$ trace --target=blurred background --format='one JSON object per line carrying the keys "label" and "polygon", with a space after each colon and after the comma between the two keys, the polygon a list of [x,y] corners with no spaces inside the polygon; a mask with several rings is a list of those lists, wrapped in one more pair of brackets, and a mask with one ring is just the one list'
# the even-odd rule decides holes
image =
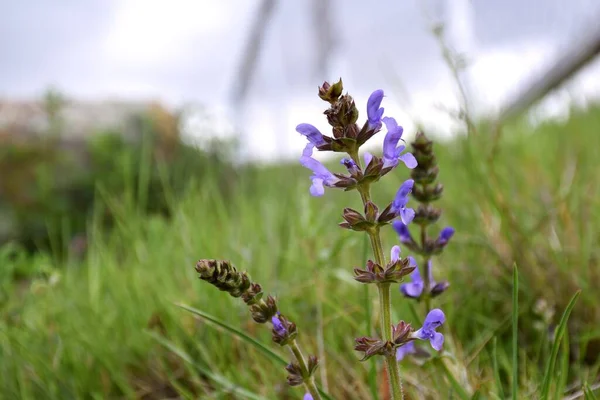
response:
{"label": "blurred background", "polygon": [[[60,1],[26,0],[0,3],[0,375],[6,377],[0,387],[4,398],[300,398],[301,394],[283,386],[284,373],[268,376],[257,365],[238,372],[233,366],[254,359],[256,350],[176,308],[173,300],[195,305],[268,342],[268,334],[249,324],[245,308],[195,280],[193,268],[195,258],[229,258],[278,294],[317,339],[305,339],[327,360],[319,380],[338,398],[377,398],[367,382],[368,369],[335,368],[353,361],[352,339],[342,340],[344,328],[363,333],[371,313],[350,275],[351,267],[366,256],[359,237],[336,230],[340,212],[352,196],[336,193],[319,200],[308,196],[309,172],[296,164],[306,141],[294,128],[303,121],[329,132],[317,87],[341,78],[363,114],[370,92],[385,89],[384,107],[405,129],[408,142],[420,128],[436,141],[446,195],[442,203],[445,221],[458,229],[455,247],[440,263],[454,287],[471,286],[477,293],[449,292],[448,315],[457,318],[448,329],[456,359],[455,371],[469,391],[489,394],[493,372],[485,347],[497,335],[501,365],[510,351],[503,322],[510,309],[510,270],[515,261],[522,268],[524,365],[522,388],[534,390],[537,367],[545,362],[556,321],[576,289],[585,289],[572,321],[565,364],[573,369],[564,380],[565,397],[598,380],[600,310],[592,288],[600,284],[599,183],[594,150],[600,145],[600,58],[600,3],[592,0],[425,0],[421,1],[261,0],[114,0]],[[419,389],[420,371],[409,368],[408,388],[415,398],[438,398],[445,388]],[[409,172],[401,171],[376,193],[386,202]],[[379,152],[384,134],[377,135],[367,147]],[[498,384],[510,385],[507,361]],[[349,300],[342,307],[324,293]],[[359,382],[333,388],[341,378]],[[337,158],[319,154],[318,158],[336,165]],[[406,308],[399,297],[397,314],[401,317]],[[322,264],[336,267],[315,274]],[[325,334],[332,321],[343,321]]]}

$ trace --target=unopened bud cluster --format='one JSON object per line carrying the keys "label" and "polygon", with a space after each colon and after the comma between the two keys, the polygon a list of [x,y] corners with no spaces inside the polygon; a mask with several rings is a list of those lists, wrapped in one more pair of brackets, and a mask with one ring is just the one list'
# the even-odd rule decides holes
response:
{"label": "unopened bud cluster", "polygon": [[[195,268],[201,279],[211,284],[220,290],[229,293],[232,297],[241,298],[248,306],[254,321],[260,324],[271,322],[272,326],[272,340],[280,346],[292,345],[298,334],[296,324],[280,313],[275,298],[269,295],[264,299],[261,286],[257,283],[252,281],[249,275],[245,272],[240,272],[228,260],[203,259],[198,261]],[[318,359],[314,356],[310,356],[307,370],[303,370],[298,363],[292,361],[286,368],[289,374],[287,378],[288,383],[292,386],[300,385],[312,376],[318,365]]]}

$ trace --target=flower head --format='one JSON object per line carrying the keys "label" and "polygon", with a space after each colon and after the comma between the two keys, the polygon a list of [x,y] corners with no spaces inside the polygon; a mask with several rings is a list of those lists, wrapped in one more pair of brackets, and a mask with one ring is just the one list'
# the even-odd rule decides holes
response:
{"label": "flower head", "polygon": [[412,190],[414,184],[414,180],[410,179],[402,184],[397,192],[395,197],[392,203],[392,210],[398,215],[400,215],[402,222],[406,225],[410,223],[413,219],[415,215],[415,210],[406,207],[409,197],[408,197]]}
{"label": "flower head", "polygon": [[388,131],[384,139],[383,152],[383,157],[384,163],[383,168],[395,168],[401,160],[410,170],[417,166],[417,162],[414,156],[410,153],[400,154],[405,150],[406,146],[402,145],[398,146],[398,143],[401,139],[403,132],[402,126],[399,126],[394,118],[386,117],[382,119],[385,124]]}
{"label": "flower head", "polygon": [[271,320],[272,324],[273,324],[273,328],[278,335],[283,336],[287,333],[287,330],[279,318],[279,313],[276,314],[278,315],[273,316]]}
{"label": "flower head", "polygon": [[446,245],[453,235],[454,235],[455,231],[452,227],[446,227],[441,230],[441,231],[436,242],[437,245],[442,246],[442,247]]}
{"label": "flower head", "polygon": [[[401,293],[406,297],[411,298],[419,298],[422,294],[425,288],[424,282],[417,267],[410,275],[412,282],[401,284],[400,289]],[[431,260],[429,260],[427,264],[428,268],[429,284],[429,291],[434,297],[444,292],[449,287],[449,283],[445,281],[439,282],[435,282],[433,276],[433,270]]]}
{"label": "flower head", "polygon": [[306,136],[310,143],[318,147],[326,143],[320,131],[314,126],[306,123],[303,123],[296,126],[296,131],[305,136]]}
{"label": "flower head", "polygon": [[401,243],[407,244],[414,243],[414,240],[407,226],[401,221],[397,220],[392,223],[393,228],[394,228],[398,235]]}
{"label": "flower head", "polygon": [[305,148],[302,156],[300,160],[301,165],[313,171],[313,175],[311,177],[312,183],[310,190],[311,195],[316,196],[322,196],[324,193],[324,186],[333,187],[340,179],[338,178],[332,173],[321,163],[312,157],[312,152],[315,145],[313,143],[309,143]]}
{"label": "flower head", "polygon": [[313,400],[313,396],[309,393],[308,392],[304,394],[306,395],[304,395],[303,400]]}
{"label": "flower head", "polygon": [[380,89],[373,92],[370,96],[367,103],[367,112],[369,127],[372,129],[379,129],[381,126],[381,120],[384,112],[384,108],[380,107],[382,101],[384,96],[384,91]]}
{"label": "flower head", "polygon": [[399,246],[396,245],[392,247],[391,252],[391,262],[395,262],[399,260],[400,258],[400,256],[401,250]]}
{"label": "flower head", "polygon": [[423,340],[429,340],[433,348],[438,351],[442,348],[444,341],[444,335],[435,330],[445,322],[445,316],[442,310],[438,309],[432,309],[428,314],[425,319],[423,326],[418,330],[411,335],[415,338]]}
{"label": "flower head", "polygon": [[410,283],[405,283],[401,284],[400,289],[401,293],[406,297],[413,298],[419,298],[423,291],[424,287],[424,283],[419,272],[418,266],[410,275],[412,282]]}
{"label": "flower head", "polygon": [[404,357],[411,354],[415,354],[417,352],[416,347],[414,341],[410,341],[397,348],[396,353],[396,357],[397,361],[401,361]]}
{"label": "flower head", "polygon": [[357,164],[352,159],[346,158],[344,158],[339,162],[347,168],[348,172],[352,175],[356,175],[360,170]]}

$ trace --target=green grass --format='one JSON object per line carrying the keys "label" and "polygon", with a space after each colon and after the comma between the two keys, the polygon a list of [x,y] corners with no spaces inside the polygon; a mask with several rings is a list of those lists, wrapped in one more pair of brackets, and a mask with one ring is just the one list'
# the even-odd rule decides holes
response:
{"label": "green grass", "polygon": [[[50,255],[27,256],[16,247],[5,247],[0,254],[0,397],[8,399],[193,398],[300,399],[303,390],[287,387],[280,359],[289,360],[290,355],[271,344],[269,330],[252,322],[244,304],[197,279],[193,268],[198,258],[225,258],[246,271],[268,292],[278,296],[281,310],[299,325],[299,341],[306,350],[321,357],[325,373],[318,372],[318,382],[335,399],[373,399],[381,387],[381,362],[358,362],[353,347],[355,337],[375,333],[378,322],[375,288],[365,288],[352,279],[351,269],[364,263],[367,254],[363,235],[338,229],[343,206],[360,209],[359,194],[329,191],[322,199],[308,196],[309,172],[295,165],[248,168],[226,193],[217,189],[225,183],[215,178],[193,183],[183,197],[172,200],[172,219],[141,215],[135,208],[104,198],[118,220],[113,231],[105,235],[93,221],[89,228],[90,246],[86,260],[61,265]],[[535,129],[521,123],[507,128],[492,159],[489,132],[482,126],[477,137],[435,144],[446,194],[438,204],[445,210],[441,222],[456,227],[457,234],[442,256],[434,259],[435,278],[450,280],[452,287],[433,302],[447,314],[445,356],[423,366],[406,359],[400,366],[406,390],[414,398],[501,398],[517,387],[520,398],[562,398],[563,389],[597,397],[600,344],[600,312],[597,289],[600,285],[600,170],[597,152],[600,146],[600,107],[576,113],[565,123],[550,123]],[[374,199],[380,206],[389,201],[409,172],[401,167],[375,187]],[[394,290],[394,320],[424,317]],[[518,320],[516,364],[513,355],[512,319]],[[216,323],[175,305],[185,304],[220,321]],[[388,250],[397,241],[391,228],[382,233]],[[534,306],[542,300],[553,317],[545,320]],[[513,264],[519,265],[518,292],[513,293]],[[576,304],[570,301],[579,289],[581,293]],[[244,335],[257,339],[259,344],[249,342]],[[517,383],[512,371],[518,366]]]}

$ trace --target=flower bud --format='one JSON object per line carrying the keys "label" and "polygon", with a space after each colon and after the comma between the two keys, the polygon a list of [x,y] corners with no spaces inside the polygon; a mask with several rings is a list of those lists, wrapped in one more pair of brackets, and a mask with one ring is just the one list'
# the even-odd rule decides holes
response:
{"label": "flower bud", "polygon": [[343,85],[341,77],[340,80],[331,86],[328,82],[324,82],[322,86],[319,89],[318,94],[321,99],[330,103],[336,102],[341,95],[343,91]]}

